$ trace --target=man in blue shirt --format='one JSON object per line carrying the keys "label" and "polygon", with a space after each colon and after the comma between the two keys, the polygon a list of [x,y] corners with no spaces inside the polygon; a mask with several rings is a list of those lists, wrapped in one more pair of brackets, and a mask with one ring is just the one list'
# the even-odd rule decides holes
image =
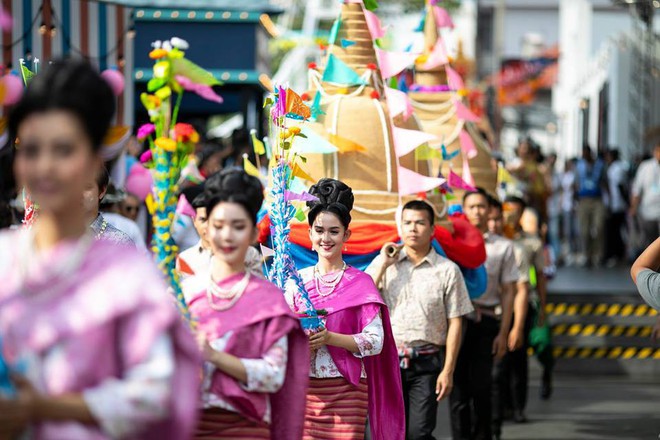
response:
{"label": "man in blue shirt", "polygon": [[588,266],[599,266],[602,262],[603,254],[604,232],[605,209],[603,201],[603,191],[606,191],[605,164],[600,158],[596,158],[588,145],[584,145],[582,151],[582,157],[578,162],[576,172],[576,189],[578,201],[577,210],[583,257],[581,263]]}

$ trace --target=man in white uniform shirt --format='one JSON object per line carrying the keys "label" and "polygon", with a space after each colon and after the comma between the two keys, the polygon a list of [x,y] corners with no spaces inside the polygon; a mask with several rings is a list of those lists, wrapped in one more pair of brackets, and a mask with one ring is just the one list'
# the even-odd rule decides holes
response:
{"label": "man in white uniform shirt", "polygon": [[494,358],[501,359],[507,351],[508,345],[519,346],[521,334],[517,332],[510,333],[512,319],[513,301],[516,284],[520,278],[515,259],[513,242],[498,235],[488,233],[489,198],[485,191],[480,188],[473,192],[467,192],[463,199],[463,210],[469,221],[483,233],[487,259],[485,264],[488,278],[486,292],[473,302],[476,311],[466,319],[466,330],[457,363],[454,388],[450,396],[450,409],[453,440],[492,440],[492,378]]}

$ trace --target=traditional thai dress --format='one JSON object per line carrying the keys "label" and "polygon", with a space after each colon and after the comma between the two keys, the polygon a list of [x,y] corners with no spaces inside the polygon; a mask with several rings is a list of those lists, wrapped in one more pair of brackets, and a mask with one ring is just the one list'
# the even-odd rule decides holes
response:
{"label": "traditional thai dress", "polygon": [[372,440],[403,440],[405,436],[405,417],[397,351],[392,334],[388,310],[370,276],[352,267],[348,267],[333,291],[315,281],[313,266],[299,271],[315,309],[326,311],[325,325],[328,331],[353,336],[360,352],[355,354],[344,349],[331,346],[321,347],[311,355],[310,383],[307,398],[304,439],[363,439],[367,414],[370,421]]}
{"label": "traditional thai dress", "polygon": [[99,213],[96,218],[92,223],[90,227],[93,232],[96,239],[106,240],[116,244],[134,247],[137,247],[136,243],[125,233],[115,227],[106,220],[103,215]]}
{"label": "traditional thai dress", "polygon": [[[196,245],[189,248],[180,253],[177,257],[176,264],[176,268],[179,273],[185,300],[188,302],[192,299],[191,296],[205,289],[209,280],[212,254],[211,250],[204,248],[200,239]],[[245,259],[245,264],[246,268],[251,274],[264,279],[262,265],[262,258],[260,252],[253,247],[249,247]]]}
{"label": "traditional thai dress", "polygon": [[26,376],[40,393],[51,396],[80,393],[99,426],[93,426],[72,422],[44,422],[30,428],[29,438],[90,440],[116,438],[129,439],[186,439],[193,433],[196,417],[195,407],[199,385],[199,353],[192,335],[181,319],[158,270],[152,262],[133,248],[118,246],[103,240],[94,240],[91,233],[77,240],[63,242],[48,250],[40,252],[34,249],[32,231],[21,230],[0,234],[0,335],[3,360],[18,372]]}
{"label": "traditional thai dress", "polygon": [[[299,321],[289,308],[280,290],[268,281],[248,274],[248,284],[242,294],[238,293],[233,299],[221,299],[212,295],[207,288],[193,295],[189,303],[190,311],[197,323],[197,330],[205,333],[213,349],[231,354],[239,358],[247,371],[247,383],[242,383],[217,369],[212,363],[205,362],[202,400],[203,408],[201,420],[195,438],[212,439],[262,439],[295,440],[301,438],[303,425],[309,354],[307,339],[302,330]],[[244,274],[232,276],[218,283],[219,288],[228,289],[243,281]]]}

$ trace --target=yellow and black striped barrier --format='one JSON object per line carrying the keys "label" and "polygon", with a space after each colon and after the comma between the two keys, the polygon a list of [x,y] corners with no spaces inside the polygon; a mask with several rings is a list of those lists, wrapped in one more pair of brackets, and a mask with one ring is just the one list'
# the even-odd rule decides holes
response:
{"label": "yellow and black striped barrier", "polygon": [[[562,358],[569,359],[639,359],[643,360],[645,359],[660,360],[660,348],[644,347],[641,348],[633,347],[554,347],[553,352],[554,359]],[[534,352],[529,348],[528,352],[531,356]]]}
{"label": "yellow and black striped barrier", "polygon": [[622,325],[598,324],[575,324],[558,324],[552,327],[552,332],[553,336],[573,336],[620,337],[638,337],[643,338],[650,337],[652,333],[652,326],[640,326],[634,325],[626,326]]}
{"label": "yellow and black striped barrier", "polygon": [[632,304],[610,304],[602,303],[598,304],[592,303],[577,304],[561,303],[550,303],[546,305],[546,314],[558,316],[602,316],[613,317],[617,316],[630,317],[651,317],[655,316],[659,313],[654,309],[645,304],[634,305]]}

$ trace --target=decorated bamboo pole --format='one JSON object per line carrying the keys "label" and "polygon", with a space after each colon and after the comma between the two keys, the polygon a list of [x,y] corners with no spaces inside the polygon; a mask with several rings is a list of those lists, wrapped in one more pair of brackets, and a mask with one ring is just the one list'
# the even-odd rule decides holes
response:
{"label": "decorated bamboo pole", "polygon": [[271,115],[273,138],[279,140],[273,147],[273,161],[271,161],[271,187],[270,194],[271,202],[269,213],[271,224],[271,236],[274,253],[273,265],[270,274],[270,280],[291,297],[293,310],[299,315],[304,330],[308,333],[313,333],[324,327],[320,316],[323,312],[315,309],[304,286],[303,282],[296,268],[292,257],[289,238],[290,230],[290,223],[297,214],[302,212],[293,205],[292,200],[306,201],[315,198],[307,193],[297,194],[291,191],[291,183],[300,168],[299,162],[306,160],[293,152],[292,145],[296,137],[304,137],[299,126],[287,127],[287,120],[302,121],[310,117],[310,110],[296,93],[291,90],[280,87],[276,93],[265,101],[272,104]]}
{"label": "decorated bamboo pole", "polygon": [[[182,97],[185,90],[193,91],[205,99],[221,103],[223,99],[213,91],[212,86],[221,84],[210,73],[186,59],[184,51],[188,48],[188,43],[178,38],[173,38],[169,41],[152,43],[153,49],[148,56],[155,61],[153,75],[147,86],[148,93],[141,94],[141,101],[149,113],[151,122],[138,129],[138,139],[143,140],[148,139],[150,149],[144,164],[153,171],[153,185],[152,192],[147,199],[147,205],[153,220],[154,232],[152,247],[157,264],[169,282],[181,312],[186,320],[190,320],[190,315],[180,286],[178,274],[175,268],[178,249],[171,233],[177,206],[178,183],[181,178],[181,173],[194,150],[194,146],[199,140],[199,135],[191,125],[177,122]],[[177,98],[172,106],[174,94]]]}

